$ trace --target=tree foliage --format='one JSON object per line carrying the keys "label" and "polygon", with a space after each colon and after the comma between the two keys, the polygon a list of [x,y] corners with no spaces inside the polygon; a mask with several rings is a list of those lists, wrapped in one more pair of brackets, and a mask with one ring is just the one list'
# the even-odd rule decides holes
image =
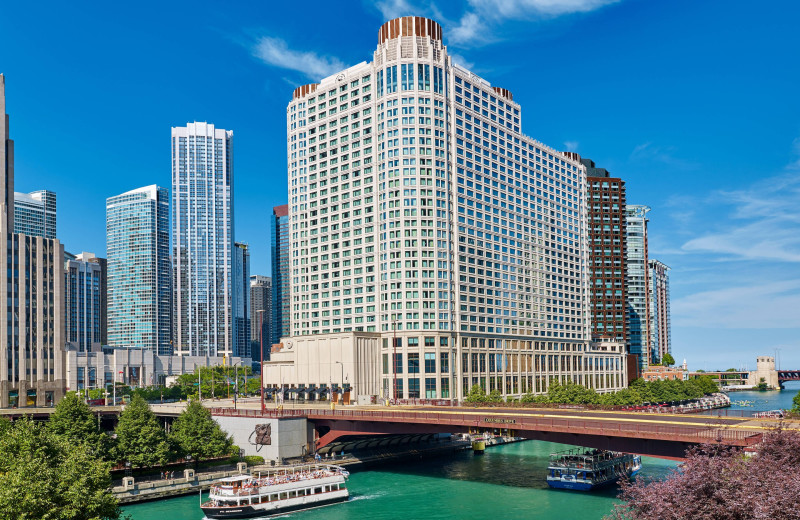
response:
{"label": "tree foliage", "polygon": [[792,412],[796,414],[800,414],[800,391],[798,391],[798,393],[794,396],[793,401],[793,406],[791,410]]}
{"label": "tree foliage", "polygon": [[0,520],[87,520],[116,519],[120,517],[120,510],[116,499],[108,490],[111,484],[108,464],[92,454],[85,443],[70,442],[66,435],[60,435],[23,417],[12,424],[2,419],[0,423]]}
{"label": "tree foliage", "polygon": [[170,460],[170,447],[164,430],[143,398],[135,394],[130,402],[125,408],[121,415],[115,431],[117,435],[117,441],[115,449],[116,459],[121,462],[129,462],[135,467],[150,467],[164,464]]}
{"label": "tree foliage", "polygon": [[85,445],[93,454],[104,459],[108,457],[111,440],[104,432],[99,431],[97,419],[88,406],[75,392],[68,392],[62,400],[57,405],[46,426],[49,432],[62,437],[69,443],[80,443]]}
{"label": "tree foliage", "polygon": [[686,463],[662,481],[648,482],[641,480],[623,483],[620,496],[622,502],[607,519],[616,520],[686,520],[703,519],[726,520],[787,519],[800,517],[800,480],[796,477],[800,469],[800,432],[791,430],[774,430],[765,434],[754,457],[745,457],[738,449],[717,445],[705,445],[688,452]]}
{"label": "tree foliage", "polygon": [[194,460],[199,460],[226,455],[230,453],[232,446],[232,439],[221,429],[219,425],[212,417],[210,411],[201,405],[199,401],[193,399],[172,425],[170,439],[175,447],[179,456],[190,454]]}
{"label": "tree foliage", "polygon": [[671,366],[675,364],[675,360],[672,355],[668,352],[666,352],[661,361],[664,366]]}
{"label": "tree foliage", "polygon": [[481,385],[477,384],[472,386],[468,395],[465,399],[465,402],[470,403],[484,403],[487,401],[487,397],[485,391]]}

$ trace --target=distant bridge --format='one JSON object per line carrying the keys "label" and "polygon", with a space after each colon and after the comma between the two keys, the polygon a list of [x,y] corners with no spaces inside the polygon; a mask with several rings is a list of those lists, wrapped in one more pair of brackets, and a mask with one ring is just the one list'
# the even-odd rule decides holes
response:
{"label": "distant bridge", "polygon": [[[687,449],[698,444],[720,442],[728,445],[745,447],[757,443],[763,433],[771,427],[772,421],[693,415],[644,414],[638,413],[594,411],[575,409],[549,409],[400,407],[384,408],[371,408],[327,410],[326,409],[268,410],[264,414],[259,410],[234,410],[227,408],[212,408],[213,415],[240,417],[305,417],[314,424],[317,434],[316,447],[320,448],[343,437],[361,437],[390,434],[449,433],[503,429],[507,434],[532,439],[604,449],[631,452],[663,458],[682,459]],[[800,423],[792,426],[800,429]]]}
{"label": "distant bridge", "polygon": [[788,381],[800,381],[800,370],[778,370],[778,379],[781,384]]}

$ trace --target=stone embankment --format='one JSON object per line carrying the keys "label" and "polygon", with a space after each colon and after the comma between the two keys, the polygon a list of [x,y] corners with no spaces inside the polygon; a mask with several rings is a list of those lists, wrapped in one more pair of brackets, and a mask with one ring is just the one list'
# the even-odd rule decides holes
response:
{"label": "stone embankment", "polygon": [[134,477],[124,477],[122,485],[113,487],[112,492],[121,504],[127,504],[196,493],[209,488],[212,482],[225,477],[248,473],[247,463],[239,463],[236,470],[198,473],[191,469],[184,470],[182,477],[170,479],[140,482],[136,482]]}

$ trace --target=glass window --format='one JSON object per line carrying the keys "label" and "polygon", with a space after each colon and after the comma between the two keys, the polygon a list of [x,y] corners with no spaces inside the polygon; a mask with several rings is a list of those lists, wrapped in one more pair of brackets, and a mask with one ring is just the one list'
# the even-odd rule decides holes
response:
{"label": "glass window", "polygon": [[436,358],[435,360],[436,354],[433,352],[427,352],[424,354],[425,364],[425,373],[436,373]]}
{"label": "glass window", "polygon": [[436,399],[436,378],[425,378],[425,399]]}
{"label": "glass window", "polygon": [[412,374],[415,373],[419,373],[419,353],[408,353],[408,373]]}
{"label": "glass window", "polygon": [[409,378],[409,387],[408,398],[419,398],[420,396],[419,378]]}

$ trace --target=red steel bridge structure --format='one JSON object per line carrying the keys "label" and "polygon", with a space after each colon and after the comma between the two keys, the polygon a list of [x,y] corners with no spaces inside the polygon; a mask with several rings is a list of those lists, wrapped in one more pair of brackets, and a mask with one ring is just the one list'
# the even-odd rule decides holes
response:
{"label": "red steel bridge structure", "polygon": [[[702,443],[721,443],[732,446],[747,447],[759,442],[762,434],[777,425],[777,420],[694,415],[651,414],[633,412],[599,411],[576,409],[486,408],[418,406],[414,407],[375,407],[327,409],[235,410],[228,408],[213,408],[212,415],[246,417],[304,417],[313,423],[316,433],[316,447],[320,448],[344,437],[371,437],[386,434],[454,433],[472,431],[488,431],[500,429],[506,434],[520,437],[602,449],[630,452],[656,457],[679,460],[684,458],[687,449]],[[800,423],[787,423],[784,427],[800,429]]]}
{"label": "red steel bridge structure", "polygon": [[777,370],[778,374],[778,379],[781,384],[788,381],[800,381],[800,370]]}

